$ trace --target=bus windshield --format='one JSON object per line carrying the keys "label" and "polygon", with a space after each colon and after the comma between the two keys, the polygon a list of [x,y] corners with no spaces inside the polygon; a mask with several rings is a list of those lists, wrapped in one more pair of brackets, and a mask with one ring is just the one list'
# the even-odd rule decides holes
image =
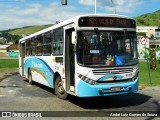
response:
{"label": "bus windshield", "polygon": [[79,64],[84,65],[97,66],[101,65],[106,66],[121,66],[137,64],[138,60],[137,53],[137,45],[136,32],[122,31],[106,31],[94,30],[92,31],[79,31],[77,34],[78,37],[77,42],[77,60]]}

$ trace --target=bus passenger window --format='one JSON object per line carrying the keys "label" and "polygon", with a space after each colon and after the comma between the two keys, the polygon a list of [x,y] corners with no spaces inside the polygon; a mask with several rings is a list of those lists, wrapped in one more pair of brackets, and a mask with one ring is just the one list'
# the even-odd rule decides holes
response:
{"label": "bus passenger window", "polygon": [[43,54],[43,46],[38,46],[37,49],[37,55],[39,56]]}
{"label": "bus passenger window", "polygon": [[59,42],[59,49],[60,47],[59,53],[62,54],[63,54],[63,42]]}
{"label": "bus passenger window", "polygon": [[26,48],[26,56],[29,56],[30,54],[30,48]]}
{"label": "bus passenger window", "polygon": [[63,46],[62,42],[57,43],[59,42],[53,44],[53,54],[58,55],[63,53]]}
{"label": "bus passenger window", "polygon": [[28,56],[30,55],[30,41],[32,40],[28,39],[26,41],[26,52],[25,50],[26,56]]}
{"label": "bus passenger window", "polygon": [[43,38],[44,38],[43,52],[44,55],[51,55],[52,51],[51,44],[51,32],[46,32],[48,33],[45,33]]}
{"label": "bus passenger window", "polygon": [[36,55],[40,56],[41,55],[43,54],[43,36],[38,36],[37,38],[37,42]]}
{"label": "bus passenger window", "polygon": [[32,48],[31,49],[31,54],[32,56],[36,55],[35,52],[36,52],[36,48],[34,47]]}
{"label": "bus passenger window", "polygon": [[38,36],[40,37],[37,37],[38,46],[43,45],[43,36]]}
{"label": "bus passenger window", "polygon": [[58,29],[60,30],[55,31],[54,36],[54,38],[52,38],[53,44],[52,42],[53,46],[53,55],[59,55],[63,54],[63,36],[64,38],[63,33],[63,29]]}
{"label": "bus passenger window", "polygon": [[30,40],[26,40],[26,47],[30,47]]}
{"label": "bus passenger window", "polygon": [[31,46],[35,46],[36,44],[36,40],[37,39],[33,38],[31,40]]}
{"label": "bus passenger window", "polygon": [[51,43],[51,36],[50,32],[46,33],[44,35],[44,44],[47,44]]}
{"label": "bus passenger window", "polygon": [[51,41],[54,42],[55,42],[55,35],[54,31],[51,35]]}
{"label": "bus passenger window", "polygon": [[43,51],[44,55],[51,55],[51,51],[52,47],[51,49],[51,44],[47,44],[49,45],[44,45],[44,53]]}

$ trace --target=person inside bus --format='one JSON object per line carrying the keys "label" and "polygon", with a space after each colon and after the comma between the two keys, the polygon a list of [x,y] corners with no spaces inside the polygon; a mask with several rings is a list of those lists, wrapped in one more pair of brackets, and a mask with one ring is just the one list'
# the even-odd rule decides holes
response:
{"label": "person inside bus", "polygon": [[114,56],[118,54],[118,44],[114,41],[110,42],[109,42],[105,45],[104,56],[105,65],[109,66],[114,65]]}

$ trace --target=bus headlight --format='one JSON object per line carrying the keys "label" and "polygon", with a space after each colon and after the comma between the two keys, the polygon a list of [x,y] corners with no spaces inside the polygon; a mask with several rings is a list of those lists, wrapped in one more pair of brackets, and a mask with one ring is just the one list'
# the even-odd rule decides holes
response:
{"label": "bus headlight", "polygon": [[78,77],[85,82],[91,84],[91,85],[95,85],[96,83],[96,81],[89,78],[81,74],[77,73]]}
{"label": "bus headlight", "polygon": [[132,81],[135,81],[137,79],[139,72],[135,73],[137,74],[132,78]]}

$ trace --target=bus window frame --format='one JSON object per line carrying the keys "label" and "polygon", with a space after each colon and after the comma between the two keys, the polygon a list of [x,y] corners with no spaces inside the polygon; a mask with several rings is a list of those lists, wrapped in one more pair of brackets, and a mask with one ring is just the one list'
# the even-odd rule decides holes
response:
{"label": "bus window frame", "polygon": [[[55,56],[62,56],[64,52],[65,47],[64,40],[65,40],[64,37],[65,33],[64,32],[64,28],[62,26],[61,28],[55,29],[52,33],[52,44],[51,42],[52,46],[52,55]],[[55,43],[59,43],[55,40],[56,36],[55,33],[58,31],[61,30],[62,30],[62,41],[59,42],[62,43],[62,53],[58,54],[55,54],[53,48],[54,48],[53,44]],[[59,51],[60,51],[60,50],[59,49]]]}
{"label": "bus window frame", "polygon": [[[48,31],[47,33],[46,31],[43,35],[43,56],[51,56],[52,54],[52,31]],[[46,53],[44,52],[45,48],[45,46],[48,46],[49,44],[51,48],[49,49],[51,49],[50,52],[51,53]],[[45,39],[46,39],[45,36],[47,34],[49,34],[50,38],[50,42],[48,44]]]}
{"label": "bus window frame", "polygon": [[[43,49],[44,37],[43,39],[44,34],[39,34],[41,35],[36,36],[37,40],[36,51],[36,56],[42,56],[43,54]],[[40,55],[38,52],[38,47],[42,47],[42,51]],[[42,38],[42,43],[38,41],[41,40],[37,38]],[[40,44],[39,45],[39,43],[40,43]]]}

